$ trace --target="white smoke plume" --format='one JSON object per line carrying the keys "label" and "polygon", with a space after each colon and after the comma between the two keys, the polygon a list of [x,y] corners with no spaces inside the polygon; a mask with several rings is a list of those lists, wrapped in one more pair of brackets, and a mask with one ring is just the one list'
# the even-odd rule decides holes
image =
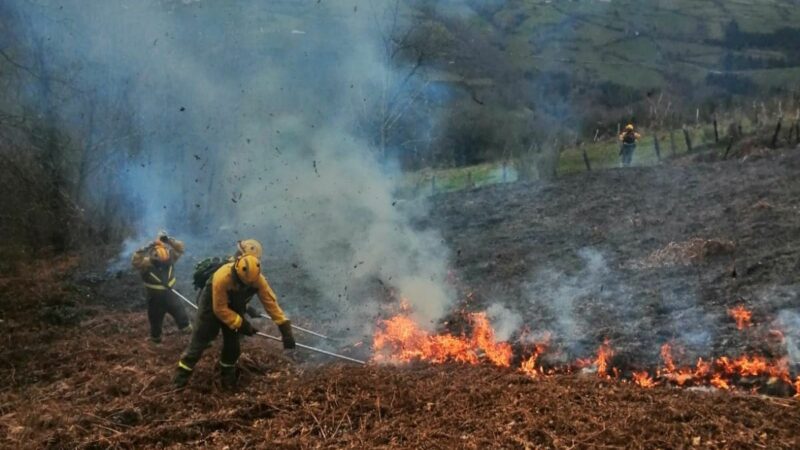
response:
{"label": "white smoke plume", "polygon": [[423,201],[397,202],[395,195],[401,174],[372,147],[370,123],[387,95],[404,95],[392,83],[403,75],[384,55],[385,20],[392,20],[394,2],[287,0],[225,2],[152,0],[144,1],[111,0],[93,3],[90,11],[81,2],[17,1],[15,7],[32,22],[28,33],[48,38],[48,57],[54,67],[80,67],[74,81],[90,99],[84,101],[114,102],[130,110],[134,138],[121,141],[102,170],[90,176],[95,201],[103,202],[110,191],[120,194],[119,206],[137,211],[139,240],[151,239],[162,227],[186,241],[190,259],[231,248],[236,239],[255,237],[265,243],[265,266],[272,281],[290,314],[298,313],[291,287],[294,280],[270,276],[270,268],[295,261],[312,285],[298,292],[315,292],[315,302],[333,310],[343,327],[368,327],[385,290],[409,301],[421,326],[429,326],[446,313],[453,295],[446,285],[448,250],[435,230],[419,230],[412,221],[428,213]]}
{"label": "white smoke plume", "polygon": [[496,338],[500,341],[508,341],[514,332],[518,330],[522,324],[522,320],[521,316],[504,305],[499,303],[492,303],[487,309],[487,314],[494,330]]}

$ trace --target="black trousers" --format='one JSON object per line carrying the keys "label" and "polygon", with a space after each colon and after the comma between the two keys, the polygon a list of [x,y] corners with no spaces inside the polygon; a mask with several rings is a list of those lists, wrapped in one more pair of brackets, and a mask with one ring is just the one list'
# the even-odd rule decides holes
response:
{"label": "black trousers", "polygon": [[234,366],[240,355],[240,336],[238,332],[232,330],[225,325],[213,314],[199,312],[195,322],[190,344],[182,356],[181,363],[189,368],[193,368],[201,358],[204,352],[221,331],[223,338],[223,343],[220,360],[221,366]]}
{"label": "black trousers", "polygon": [[179,329],[185,329],[190,323],[189,319],[181,301],[171,290],[159,290],[147,289],[148,305],[148,315],[151,331],[151,337],[156,338],[161,337],[164,318],[167,313],[171,315]]}

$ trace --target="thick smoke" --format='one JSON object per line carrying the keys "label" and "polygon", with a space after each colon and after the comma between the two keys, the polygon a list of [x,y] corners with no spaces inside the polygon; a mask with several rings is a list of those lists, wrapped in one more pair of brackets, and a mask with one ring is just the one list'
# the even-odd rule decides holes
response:
{"label": "thick smoke", "polygon": [[[162,227],[187,242],[191,257],[232,248],[233,241],[254,236],[265,243],[265,267],[294,260],[312,282],[319,301],[346,315],[348,327],[378,311],[376,297],[389,292],[409,300],[421,325],[430,324],[445,313],[452,297],[445,284],[448,253],[436,231],[417,230],[411,220],[427,213],[420,201],[396,202],[395,193],[400,174],[367,144],[375,131],[367,128],[398,75],[384,54],[385,21],[394,20],[392,2],[323,1],[240,1],[236,3],[118,0],[93,3],[90,13],[80,3],[18,2],[18,10],[33,23],[28,31],[48,39],[48,57],[61,66],[81,66],[76,80],[92,101],[114,103],[131,111],[130,131],[136,138],[121,140],[111,167],[117,174],[109,183],[107,171],[90,176],[94,199],[102,202],[106,191],[122,192],[121,207],[137,211],[139,239],[149,239]],[[272,279],[278,285],[291,283]]]}

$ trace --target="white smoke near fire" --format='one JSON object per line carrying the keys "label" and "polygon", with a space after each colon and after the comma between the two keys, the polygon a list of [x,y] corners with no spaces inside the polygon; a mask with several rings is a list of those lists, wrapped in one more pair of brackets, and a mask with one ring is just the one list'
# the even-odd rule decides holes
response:
{"label": "white smoke near fire", "polygon": [[486,312],[494,330],[496,339],[500,341],[508,341],[516,331],[518,331],[523,322],[521,316],[504,305],[500,303],[493,303],[487,308]]}
{"label": "white smoke near fire", "polygon": [[[311,295],[316,306],[304,314],[328,313],[341,328],[369,328],[383,297],[405,298],[413,308],[416,321],[428,328],[447,312],[453,296],[446,284],[448,251],[437,231],[414,226],[414,219],[428,215],[424,201],[397,202],[396,195],[402,174],[373,147],[371,124],[387,95],[404,95],[414,79],[395,89],[394,81],[405,76],[384,55],[386,15],[392,13],[394,2],[244,1],[236,3],[117,0],[93,4],[90,15],[81,4],[16,1],[15,8],[32,23],[27,32],[48,39],[48,57],[54,67],[84,65],[73,82],[99,102],[114,102],[131,111],[129,129],[135,138],[122,140],[102,168],[89,177],[94,199],[103,203],[107,191],[121,192],[119,207],[138,211],[137,241],[144,243],[162,228],[187,242],[187,261],[232,251],[235,239],[258,238],[265,244],[265,267],[289,315],[300,314],[301,293]],[[295,287],[297,274],[270,269],[292,261],[313,286]],[[126,261],[133,244],[127,243],[118,263]],[[191,266],[183,263],[184,280]],[[96,134],[116,133],[109,128]]]}
{"label": "white smoke near fire", "polygon": [[[518,315],[522,317],[526,329],[523,337],[535,336],[540,342],[545,335],[562,352],[556,356],[566,362],[575,357],[590,354],[605,338],[632,344],[630,348],[617,347],[617,351],[640,355],[653,355],[657,358],[659,346],[666,341],[676,342],[691,352],[702,354],[708,351],[713,341],[713,333],[709,326],[719,319],[698,307],[697,288],[691,285],[675,286],[665,279],[660,286],[653,285],[649,291],[639,289],[633,276],[614,264],[612,255],[594,248],[582,248],[577,251],[574,266],[569,269],[551,268],[537,271],[529,276],[529,281],[522,286],[522,295],[525,302]],[[657,329],[665,330],[656,335],[652,331]]]}

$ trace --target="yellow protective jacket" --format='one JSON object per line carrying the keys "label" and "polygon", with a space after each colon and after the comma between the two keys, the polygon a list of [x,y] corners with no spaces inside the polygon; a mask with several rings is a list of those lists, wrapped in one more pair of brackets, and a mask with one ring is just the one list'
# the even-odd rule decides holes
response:
{"label": "yellow protective jacket", "polygon": [[240,282],[236,276],[231,262],[223,265],[212,275],[211,284],[206,286],[207,291],[210,287],[211,307],[215,316],[227,326],[233,330],[238,330],[242,323],[242,316],[246,310],[246,306],[252,296],[257,295],[265,310],[272,320],[279,326],[288,320],[278,304],[276,296],[263,274],[260,277],[256,287],[247,286]]}
{"label": "yellow protective jacket", "polygon": [[139,271],[144,283],[145,287],[151,290],[162,291],[173,287],[176,282],[174,271],[174,264],[178,261],[185,251],[185,247],[183,243],[175,239],[170,239],[167,244],[170,257],[168,263],[162,263],[151,260],[149,255],[153,245],[141,248],[134,252],[132,259],[132,266]]}

